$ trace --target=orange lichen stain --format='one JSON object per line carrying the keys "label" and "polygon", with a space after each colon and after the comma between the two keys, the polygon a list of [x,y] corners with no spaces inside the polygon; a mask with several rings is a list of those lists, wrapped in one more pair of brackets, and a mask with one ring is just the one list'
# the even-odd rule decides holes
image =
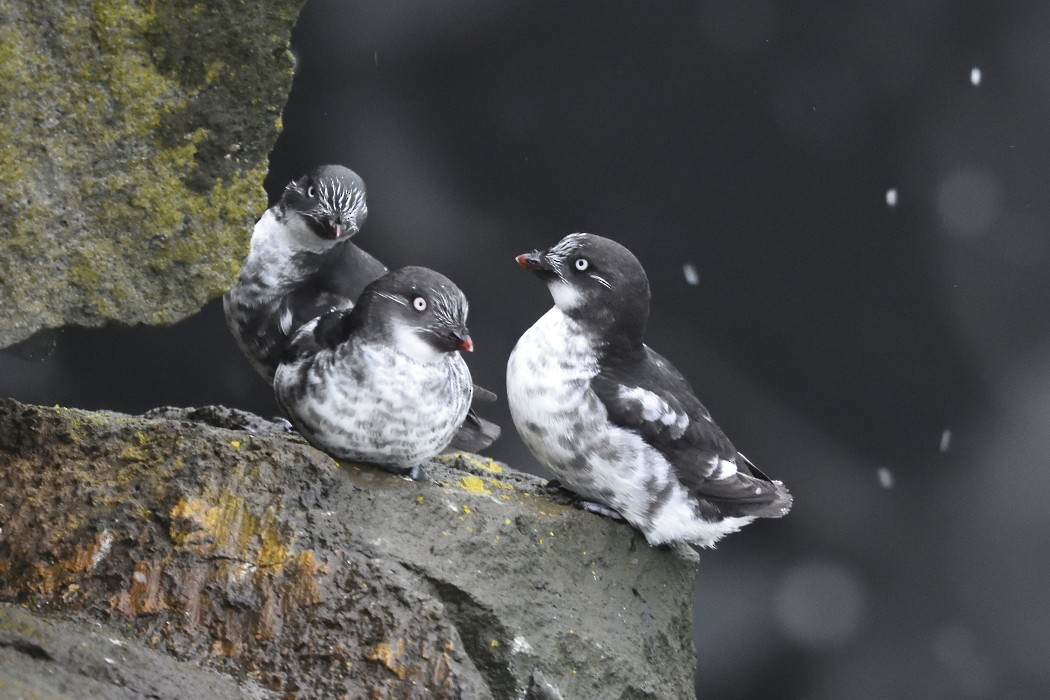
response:
{"label": "orange lichen stain", "polygon": [[70,555],[51,565],[40,562],[32,563],[33,577],[27,587],[41,594],[50,595],[74,581],[83,573],[95,568],[109,554],[114,536],[106,529],[96,535],[94,541],[81,546],[76,546]]}
{"label": "orange lichen stain", "polygon": [[162,583],[162,576],[164,569],[164,561],[158,561],[150,562],[140,561],[135,564],[129,587],[113,595],[109,601],[111,606],[114,610],[127,616],[132,616],[157,613],[169,608],[165,600],[165,593]]}
{"label": "orange lichen stain", "polygon": [[210,650],[211,656],[220,656],[228,658],[233,658],[237,653],[239,646],[238,642],[223,640],[213,640]]}
{"label": "orange lichen stain", "polygon": [[61,598],[64,603],[68,604],[75,599],[80,591],[79,585],[74,583],[75,584],[70,584],[62,594]]}
{"label": "orange lichen stain", "polygon": [[404,639],[399,638],[392,646],[386,642],[382,642],[378,644],[366,655],[366,659],[379,662],[400,678],[404,678],[409,674],[409,669],[400,662],[405,650],[405,643]]}
{"label": "orange lichen stain", "polygon": [[297,607],[308,605],[316,605],[322,601],[322,590],[318,583],[318,578],[326,572],[326,567],[317,563],[311,550],[306,550],[291,559],[288,565],[289,579],[288,588],[284,600],[285,606],[293,605]]}

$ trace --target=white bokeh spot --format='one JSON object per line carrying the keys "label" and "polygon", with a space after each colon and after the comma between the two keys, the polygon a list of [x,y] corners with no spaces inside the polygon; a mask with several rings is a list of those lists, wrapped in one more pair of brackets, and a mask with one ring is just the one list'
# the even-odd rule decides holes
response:
{"label": "white bokeh spot", "polygon": [[945,174],[938,187],[936,202],[937,211],[942,224],[952,234],[967,237],[976,237],[988,231],[999,218],[1001,206],[1001,190],[998,180],[989,173],[974,169],[958,169]]}
{"label": "white bokeh spot", "polygon": [[864,612],[866,593],[858,576],[843,565],[824,562],[808,562],[797,565],[788,572],[779,585],[774,604],[774,612],[783,630],[789,637],[806,646],[820,648],[834,646],[854,636],[858,629]]}

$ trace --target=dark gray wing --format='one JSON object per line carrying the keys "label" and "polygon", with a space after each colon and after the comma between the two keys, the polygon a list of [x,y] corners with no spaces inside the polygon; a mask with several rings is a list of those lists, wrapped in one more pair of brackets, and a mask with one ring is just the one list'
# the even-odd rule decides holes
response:
{"label": "dark gray wing", "polygon": [[322,254],[303,253],[297,255],[314,258],[304,262],[303,268],[315,270],[283,299],[278,317],[287,338],[292,337],[297,329],[309,321],[331,310],[352,307],[366,286],[385,274],[388,270],[381,262],[349,241],[345,241]]}
{"label": "dark gray wing", "polygon": [[752,473],[749,461],[740,455],[697,398],[687,380],[665,358],[646,347],[644,357],[630,362],[605,363],[591,382],[591,387],[605,407],[611,422],[635,432],[648,444],[661,453],[675,469],[679,479],[692,495],[704,500],[722,516],[752,516],[775,517],[786,514],[792,499],[783,485]]}

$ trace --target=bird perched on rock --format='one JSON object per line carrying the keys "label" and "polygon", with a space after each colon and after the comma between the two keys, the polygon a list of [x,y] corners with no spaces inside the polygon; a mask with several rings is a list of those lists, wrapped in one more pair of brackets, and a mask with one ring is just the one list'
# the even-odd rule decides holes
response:
{"label": "bird perched on rock", "polygon": [[316,168],[287,185],[279,201],[265,212],[254,228],[250,250],[235,285],[223,298],[227,324],[242,350],[253,366],[263,377],[272,382],[278,364],[293,333],[306,322],[332,309],[351,307],[366,285],[386,273],[386,267],[350,241],[365,222],[367,215],[364,183],[356,173],[340,165],[325,165]]}
{"label": "bird perched on rock", "polygon": [[[293,336],[306,323],[332,310],[351,310],[365,286],[387,273],[385,265],[350,241],[368,217],[364,183],[356,173],[340,165],[324,165],[287,184],[281,199],[266,211],[254,228],[250,250],[234,287],[224,296],[224,308],[228,327],[252,365],[270,384]],[[470,411],[453,440],[453,448],[476,452],[490,445],[501,433],[499,426]],[[475,386],[474,401],[495,402],[496,394]]]}
{"label": "bird perched on rock", "polygon": [[509,359],[507,373],[508,399],[514,424],[527,447],[567,487],[589,501],[611,509],[644,533],[651,546],[679,541],[706,547],[759,517],[781,517],[789,511],[793,499],[781,482],[769,480],[735,449],[694,394],[690,384],[672,364],[643,343],[649,313],[650,293],[647,276],[635,256],[620,244],[597,235],[571,234],[549,249],[517,256],[516,261],[546,282],[556,304],[520,338]]}
{"label": "bird perched on rock", "polygon": [[335,310],[305,324],[294,337],[276,373],[274,385],[278,402],[295,427],[311,444],[337,458],[373,463],[417,479],[423,474],[420,463],[447,448],[467,416],[473,393],[471,374],[459,352],[474,349],[466,325],[468,302],[458,287],[441,274],[423,267],[406,267],[391,272],[367,286],[352,310]]}

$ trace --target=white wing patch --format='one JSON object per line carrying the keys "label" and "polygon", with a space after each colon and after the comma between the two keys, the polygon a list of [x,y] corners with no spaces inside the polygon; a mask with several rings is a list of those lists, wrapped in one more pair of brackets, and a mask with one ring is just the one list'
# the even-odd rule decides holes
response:
{"label": "white wing patch", "polygon": [[735,461],[726,460],[716,457],[710,460],[712,471],[709,478],[713,480],[721,480],[730,478],[736,475],[738,470]]}
{"label": "white wing patch", "polygon": [[658,422],[673,429],[673,433],[676,437],[684,433],[689,421],[688,415],[676,411],[663,399],[653,392],[637,387],[627,387],[621,386],[618,391],[618,397],[626,403],[632,403],[639,406],[644,420],[652,422]]}
{"label": "white wing patch", "polygon": [[278,323],[281,332],[286,336],[290,335],[292,330],[293,316],[291,309],[285,306],[279,318]]}

